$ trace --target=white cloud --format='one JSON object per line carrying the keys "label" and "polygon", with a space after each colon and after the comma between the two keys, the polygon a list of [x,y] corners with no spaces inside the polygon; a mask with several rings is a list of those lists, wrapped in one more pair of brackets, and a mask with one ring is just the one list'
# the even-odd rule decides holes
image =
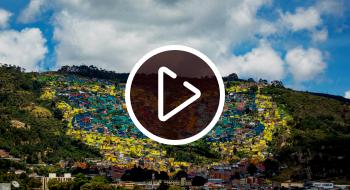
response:
{"label": "white cloud", "polygon": [[[314,5],[307,7],[297,7],[293,13],[290,12],[280,13],[280,21],[274,24],[278,27],[281,25],[289,29],[294,32],[305,30],[309,30],[312,34],[312,40],[321,40],[317,42],[328,39],[327,38],[328,33],[324,25],[323,20],[325,16],[333,16],[340,17],[344,15],[344,11],[345,4],[343,0],[336,1],[332,0],[318,0]],[[321,26],[325,28],[319,31],[317,30]]]}
{"label": "white cloud", "polygon": [[259,33],[264,36],[267,36],[277,33],[279,29],[275,24],[276,23],[266,22],[261,21],[261,23],[258,29]]}
{"label": "white cloud", "polygon": [[244,2],[246,3],[242,3],[235,7],[232,7],[232,12],[231,10],[230,16],[234,23],[237,24],[238,27],[241,27],[248,26],[255,23],[256,19],[256,14],[257,10],[261,7],[262,4],[268,4],[271,2],[269,1],[263,1],[259,0],[255,1],[251,0],[248,0]]}
{"label": "white cloud", "polygon": [[328,37],[328,33],[327,29],[321,29],[323,30],[315,31],[312,33],[312,41],[315,42],[324,42],[326,41]]}
{"label": "white cloud", "polygon": [[[232,47],[245,40],[254,39],[256,33],[273,33],[274,29],[265,21],[255,17],[257,12],[262,6],[270,4],[269,0],[222,1],[221,3],[200,0],[188,1],[160,1],[152,0],[141,3],[110,1],[103,3],[96,1],[76,1],[60,0],[56,4],[54,27],[54,37],[58,44],[56,48],[58,65],[93,64],[101,67],[128,73],[134,64],[147,52],[162,45],[181,44],[193,47],[208,55],[216,64],[220,64],[222,57],[230,58]],[[254,29],[261,26],[262,31]]]}
{"label": "white cloud", "polygon": [[281,18],[282,22],[283,23],[288,27],[294,31],[298,31],[306,29],[307,30],[311,30],[315,28],[317,26],[321,24],[322,20],[321,21],[321,16],[318,10],[313,7],[310,7],[306,9],[300,7],[296,9],[295,13],[292,13],[288,12],[284,14],[281,14]]}
{"label": "white cloud", "polygon": [[345,96],[343,97],[350,99],[350,90],[349,90],[345,92]]}
{"label": "white cloud", "polygon": [[304,49],[300,47],[295,47],[297,48],[292,49],[287,52],[285,60],[288,65],[289,70],[293,76],[294,80],[298,83],[305,81],[308,81],[314,79],[318,76],[324,71],[326,67],[326,63],[324,61],[323,55],[321,51],[319,50],[314,48]]}
{"label": "white cloud", "polygon": [[18,18],[19,21],[23,23],[27,23],[35,21],[41,13],[45,4],[45,1],[43,0],[31,0],[27,6],[20,14]]}
{"label": "white cloud", "polygon": [[280,56],[267,42],[261,41],[258,47],[255,48],[251,51],[241,56],[237,56],[233,57],[224,64],[220,66],[222,71],[224,71],[223,75],[227,75],[231,73],[237,73],[241,77],[252,77],[256,79],[260,79],[261,78],[271,80],[280,80],[285,77],[284,66],[284,62]]}
{"label": "white cloud", "polygon": [[30,29],[25,29],[21,31],[8,30],[4,31],[0,31],[0,63],[4,63],[19,66],[26,69],[28,71],[38,71],[39,68],[38,63],[43,60],[46,53],[47,49],[45,45],[46,41],[42,35],[41,31],[36,28],[28,28]]}
{"label": "white cloud", "polygon": [[[294,32],[308,30],[313,42],[325,42],[328,37],[328,30],[323,24],[321,16],[335,14],[335,10],[338,4],[330,1],[319,1],[309,7],[299,7],[292,12],[280,13],[280,17],[273,21],[257,17],[257,13],[262,7],[271,5],[271,0],[250,0],[236,1],[224,0],[219,3],[208,0],[178,1],[169,1],[149,0],[137,4],[127,1],[106,1],[102,3],[92,0],[61,0],[55,1],[50,5],[42,0],[32,0],[26,9],[21,13],[20,20],[25,23],[34,20],[49,7],[53,9],[54,40],[58,42],[55,48],[57,60],[57,66],[68,65],[92,64],[106,69],[115,70],[119,72],[129,72],[138,59],[149,51],[162,45],[181,44],[193,47],[208,55],[218,66],[223,75],[235,72],[244,77],[265,78],[270,80],[283,79],[286,75],[286,65],[280,55],[265,41],[261,41],[259,45],[246,54],[241,56],[232,55],[232,49],[237,45],[249,41],[255,42],[258,38],[263,38],[277,34],[275,38],[280,39],[281,32],[287,29]],[[286,57],[289,66],[289,70],[297,82],[313,79],[327,67],[319,50],[296,48],[289,51]],[[294,55],[307,55],[298,57],[306,67],[306,71],[298,73],[296,70],[300,63],[296,63]],[[318,69],[313,67],[318,65]]]}
{"label": "white cloud", "polygon": [[8,22],[10,18],[12,15],[12,13],[6,10],[0,8],[0,28],[4,28],[8,26]]}
{"label": "white cloud", "polygon": [[345,5],[345,1],[343,0],[336,0],[338,1],[332,0],[320,0],[316,3],[315,7],[318,11],[325,15],[343,16],[345,9],[345,7],[348,5]]}

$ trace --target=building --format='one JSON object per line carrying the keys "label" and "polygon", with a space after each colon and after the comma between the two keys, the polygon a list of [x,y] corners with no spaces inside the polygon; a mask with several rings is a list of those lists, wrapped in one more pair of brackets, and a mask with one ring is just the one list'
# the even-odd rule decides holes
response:
{"label": "building", "polygon": [[116,182],[118,183],[114,183],[110,185],[117,187],[122,187],[126,189],[130,189],[130,190],[134,188],[136,186],[138,186],[133,182]]}
{"label": "building", "polygon": [[286,183],[281,183],[281,187],[290,188],[303,188],[304,186],[304,184],[303,183],[293,182],[288,182]]}
{"label": "building", "polygon": [[174,186],[189,187],[192,185],[191,181],[188,181],[184,178],[180,179],[182,180],[156,180],[140,182],[125,182],[121,181],[117,183],[113,184],[113,186],[120,187],[122,187],[126,189],[132,189],[136,186],[138,186],[142,188],[143,189],[149,190],[156,189],[159,187],[162,182],[170,186]]}
{"label": "building", "polygon": [[312,187],[320,188],[325,189],[332,189],[334,188],[334,184],[333,183],[323,182],[313,182],[312,185]]}
{"label": "building", "polygon": [[70,173],[65,173],[63,177],[57,177],[56,173],[51,173],[50,172],[49,177],[42,177],[41,180],[42,184],[42,188],[40,189],[44,190],[48,190],[48,182],[53,179],[55,179],[59,181],[60,182],[65,182],[69,181],[74,180],[74,176],[73,178]]}
{"label": "building", "polygon": [[157,189],[162,182],[170,186],[175,186],[188,187],[192,185],[191,181],[187,181],[186,178],[181,178],[181,180],[159,180],[147,181],[142,184],[137,184],[140,186],[146,189]]}
{"label": "building", "polygon": [[113,166],[109,169],[109,177],[114,181],[120,181],[120,180],[123,175],[125,171],[125,169],[119,167]]}
{"label": "building", "polygon": [[226,182],[230,181],[231,177],[234,173],[232,172],[234,172],[230,166],[215,166],[209,169],[209,178],[216,179],[221,179],[225,182]]}
{"label": "building", "polygon": [[222,189],[224,188],[223,181],[222,179],[208,179],[208,182],[204,185],[204,189]]}
{"label": "building", "polygon": [[26,171],[22,170],[15,170],[14,174],[15,173],[17,175],[19,175],[23,173],[26,173]]}
{"label": "building", "polygon": [[288,188],[304,188],[304,183],[296,182],[286,181],[288,182],[285,182],[281,183],[281,187]]}

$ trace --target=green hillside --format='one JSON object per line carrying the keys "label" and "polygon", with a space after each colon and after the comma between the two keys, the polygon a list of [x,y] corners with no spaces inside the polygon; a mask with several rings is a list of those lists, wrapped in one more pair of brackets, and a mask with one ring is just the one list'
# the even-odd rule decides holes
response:
{"label": "green hillside", "polygon": [[79,160],[88,157],[96,157],[100,156],[98,150],[90,147],[77,140],[73,139],[65,134],[66,127],[66,123],[55,117],[55,110],[51,109],[51,105],[39,100],[42,85],[36,80],[37,73],[25,73],[21,71],[21,68],[9,66],[0,66],[0,149],[13,157],[18,158],[27,163],[56,163],[61,160]]}
{"label": "green hillside", "polygon": [[[284,175],[292,175],[293,178],[300,179],[304,179],[310,177],[313,179],[325,179],[350,180],[350,174],[350,106],[349,101],[340,97],[335,97],[330,98],[326,96],[315,95],[305,92],[299,92],[283,88],[277,88],[269,87],[264,90],[264,93],[271,95],[276,102],[290,113],[293,118],[291,122],[292,130],[288,145],[283,147],[275,146],[278,155],[277,159],[282,163],[286,164],[290,167],[281,172]],[[284,134],[275,134],[279,136]],[[278,136],[276,139],[280,139]]]}

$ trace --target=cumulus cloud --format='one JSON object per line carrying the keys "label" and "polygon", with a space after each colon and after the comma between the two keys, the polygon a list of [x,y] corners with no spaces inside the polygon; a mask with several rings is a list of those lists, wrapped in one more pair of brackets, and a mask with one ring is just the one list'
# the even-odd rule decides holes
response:
{"label": "cumulus cloud", "polygon": [[45,4],[45,1],[43,0],[31,0],[28,5],[20,14],[18,18],[18,21],[23,23],[27,23],[35,21],[41,13]]}
{"label": "cumulus cloud", "polygon": [[324,61],[323,55],[321,51],[317,49],[314,48],[304,49],[301,47],[297,47],[288,51],[285,59],[288,66],[288,68],[290,72],[293,76],[294,80],[298,83],[305,81],[308,81],[314,79],[318,76],[324,71],[326,67],[326,63]]}
{"label": "cumulus cloud", "polygon": [[[308,7],[298,7],[294,11],[281,13],[279,18],[273,21],[257,16],[258,12],[262,7],[271,5],[271,0],[250,0],[236,1],[224,0],[219,3],[208,0],[178,1],[167,1],[151,0],[136,4],[128,1],[106,1],[102,3],[92,0],[60,0],[54,1],[32,0],[22,12],[19,18],[20,22],[30,22],[34,20],[48,8],[52,8],[53,14],[54,39],[57,43],[55,50],[57,67],[64,65],[78,65],[83,64],[96,66],[120,72],[129,72],[138,59],[151,50],[160,46],[172,44],[180,44],[193,47],[203,52],[216,63],[223,75],[235,72],[244,77],[263,78],[271,80],[281,80],[291,73],[297,82],[313,79],[325,69],[326,65],[323,60],[322,54],[319,50],[311,48],[307,49],[297,48],[288,51],[285,60],[264,40],[260,41],[257,47],[244,55],[237,56],[232,54],[232,48],[247,41],[253,42],[277,34],[276,38],[286,29],[293,32],[307,30],[311,37],[312,41],[317,43],[326,41],[328,37],[328,31],[322,20],[323,15],[337,15],[336,10],[341,6],[341,1],[320,0]],[[307,67],[304,72],[297,72],[300,65]]]}
{"label": "cumulus cloud", "polygon": [[326,41],[328,37],[328,33],[327,29],[321,29],[323,30],[315,31],[312,33],[312,41],[315,42],[324,42]]}
{"label": "cumulus cloud", "polygon": [[268,22],[261,21],[261,23],[258,27],[259,34],[260,34],[265,37],[268,36],[269,36],[278,32],[279,28],[277,27],[275,23],[270,22],[266,21]]}
{"label": "cumulus cloud", "polygon": [[280,22],[277,24],[281,24],[293,31],[309,30],[313,33],[313,37],[318,37],[322,39],[326,38],[327,34],[325,30],[317,31],[317,27],[323,25],[323,16],[335,16],[339,17],[344,15],[344,8],[345,4],[343,0],[336,1],[330,0],[318,0],[314,5],[307,7],[297,7],[294,12],[290,12],[280,13]]}
{"label": "cumulus cloud", "polygon": [[6,10],[0,8],[0,28],[4,28],[8,26],[8,22],[10,18],[12,15],[12,13]]}
{"label": "cumulus cloud", "polygon": [[258,47],[255,48],[251,51],[241,56],[235,56],[228,60],[225,64],[220,66],[222,71],[225,76],[231,73],[236,73],[240,76],[245,77],[252,77],[256,79],[261,78],[271,80],[282,80],[285,76],[284,67],[284,63],[280,55],[265,41],[261,41]]}
{"label": "cumulus cloud", "polygon": [[325,15],[332,15],[340,17],[338,16],[343,16],[345,10],[344,8],[346,7],[345,2],[344,0],[336,0],[338,1],[331,0],[320,0],[316,3],[315,7],[318,11]]}
{"label": "cumulus cloud", "polygon": [[350,99],[350,90],[349,90],[345,92],[345,96],[343,97]]}
{"label": "cumulus cloud", "polygon": [[306,9],[300,7],[296,9],[295,13],[292,13],[288,12],[284,14],[281,15],[281,19],[284,24],[288,27],[294,31],[304,30],[304,29],[308,30],[312,30],[313,29],[317,26],[321,24],[321,17],[319,11],[313,7],[310,7]]}
{"label": "cumulus cloud", "polygon": [[17,65],[24,68],[28,71],[38,71],[39,68],[38,63],[43,60],[46,53],[47,49],[45,45],[46,41],[42,35],[41,31],[36,28],[30,28],[20,31],[10,30],[0,31],[0,63],[5,63],[13,65]]}
{"label": "cumulus cloud", "polygon": [[246,1],[244,2],[246,3],[242,3],[237,6],[233,8],[230,14],[230,18],[234,21],[232,22],[236,24],[240,27],[248,26],[255,23],[256,17],[256,13],[263,3],[269,4],[271,2],[269,1],[260,1],[262,0],[254,1],[248,1],[250,0]]}
{"label": "cumulus cloud", "polygon": [[[222,57],[230,58],[232,55],[231,51],[233,46],[246,40],[253,39],[256,33],[274,33],[274,28],[268,25],[268,22],[257,18],[256,13],[262,6],[270,4],[269,0],[222,1],[218,3],[210,0],[178,1],[171,2],[165,1],[147,1],[143,3],[134,3],[127,1],[109,1],[102,3],[93,0],[77,1],[60,0],[56,2],[56,11],[54,25],[54,37],[58,44],[56,48],[57,60],[58,65],[93,64],[98,66],[123,72],[129,72],[138,59],[147,52],[162,45],[181,44],[193,47],[208,55],[215,63],[220,64]],[[257,32],[256,27],[263,28]]]}

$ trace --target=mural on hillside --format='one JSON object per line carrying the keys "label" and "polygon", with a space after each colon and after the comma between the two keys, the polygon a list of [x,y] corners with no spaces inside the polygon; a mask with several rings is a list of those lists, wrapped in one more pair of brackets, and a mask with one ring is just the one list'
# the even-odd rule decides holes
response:
{"label": "mural on hillside", "polygon": [[271,97],[260,93],[266,84],[258,84],[250,82],[230,82],[226,84],[226,97],[223,115],[215,127],[203,139],[211,151],[218,154],[218,159],[210,162],[204,159],[202,163],[196,163],[180,161],[173,157],[169,156],[165,145],[161,145],[145,137],[133,124],[127,113],[124,98],[124,84],[111,82],[107,80],[83,78],[71,75],[45,74],[38,79],[46,84],[41,99],[46,100],[54,100],[56,106],[63,114],[63,119],[67,121],[69,130],[67,134],[88,144],[99,148],[107,161],[114,163],[120,167],[129,168],[141,163],[145,167],[163,171],[175,171],[185,167],[190,168],[199,165],[212,165],[227,164],[235,162],[259,164],[267,158],[273,156],[269,150],[269,144],[273,139],[274,132],[282,130],[288,133],[287,121],[291,118],[273,102]]}

